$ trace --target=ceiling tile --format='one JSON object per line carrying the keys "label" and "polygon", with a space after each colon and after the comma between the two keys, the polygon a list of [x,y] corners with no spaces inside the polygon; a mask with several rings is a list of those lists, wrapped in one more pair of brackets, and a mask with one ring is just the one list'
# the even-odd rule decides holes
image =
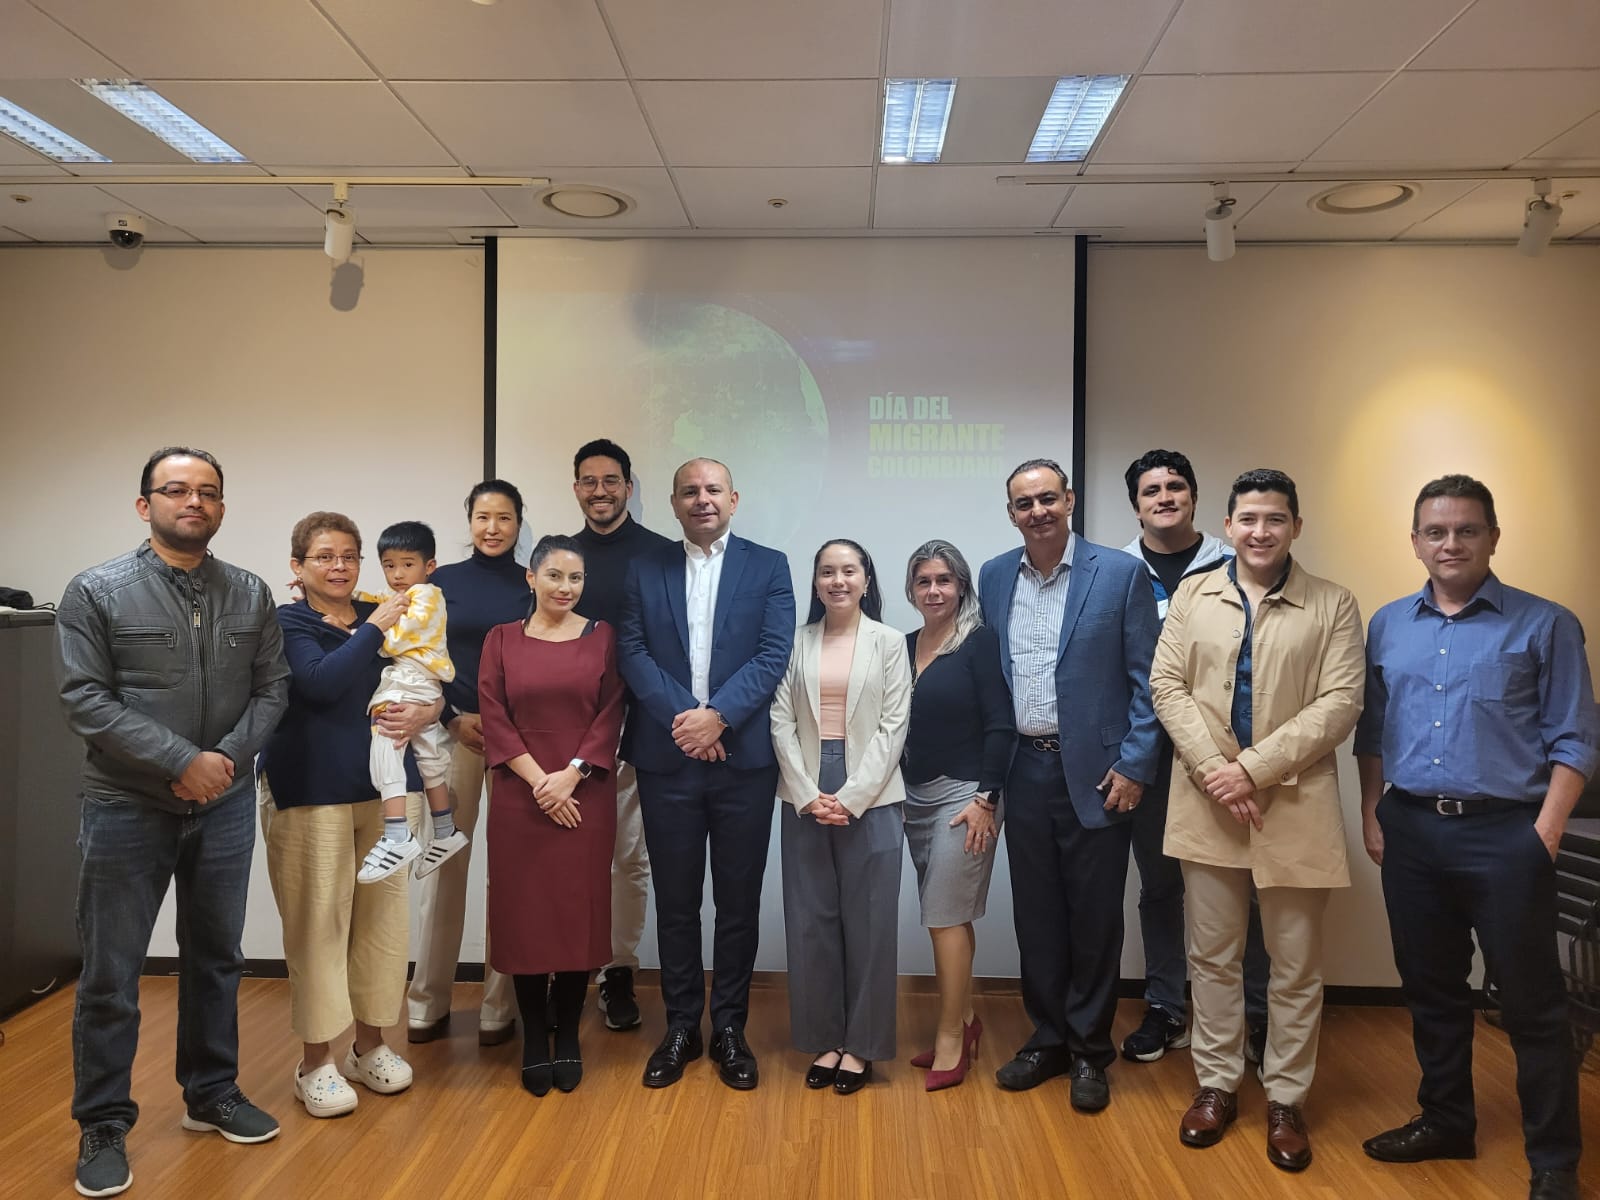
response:
{"label": "ceiling tile", "polygon": [[0,241],[8,242],[25,243],[31,242],[32,239],[21,233],[4,226],[0,226]]}
{"label": "ceiling tile", "polygon": [[322,0],[322,7],[386,78],[447,80],[622,79],[623,70],[597,6],[565,0],[519,0],[490,6],[437,0]]}
{"label": "ceiling tile", "polygon": [[1422,69],[1480,68],[1487,69],[1600,67],[1600,5],[1590,0],[1479,0],[1464,15],[1418,57],[1413,66]]}
{"label": "ceiling tile", "polygon": [[451,164],[449,155],[381,82],[158,82],[151,84],[254,162],[312,162],[330,167],[397,163]]}
{"label": "ceiling tile", "polygon": [[0,0],[0,28],[6,35],[0,39],[0,79],[45,78],[94,78],[123,75],[123,70],[24,0]]}
{"label": "ceiling tile", "polygon": [[[1402,240],[1495,240],[1514,241],[1520,236],[1527,201],[1533,197],[1532,186],[1525,180],[1496,180],[1479,185],[1447,207],[1405,230]],[[1561,198],[1563,214],[1556,232],[1556,240],[1575,238],[1600,219],[1600,179],[1553,180],[1553,192]]]}
{"label": "ceiling tile", "polygon": [[1299,75],[1144,76],[1133,82],[1093,158],[1094,163],[1144,163],[1203,164],[1213,161],[1301,160],[1384,81],[1382,73],[1312,73]]}
{"label": "ceiling tile", "polygon": [[[678,168],[674,174],[693,224],[699,229],[861,229],[867,225],[872,189],[872,172],[870,167],[839,168]],[[767,202],[774,197],[787,201],[782,207],[774,207]]]}
{"label": "ceiling tile", "polygon": [[[233,225],[208,225],[196,240],[208,245],[220,246],[235,245],[293,245],[322,247],[323,231],[320,225],[314,227],[277,227],[269,225],[254,226],[240,223]],[[355,251],[359,254],[362,243],[358,240]]]}
{"label": "ceiling tile", "polygon": [[[995,167],[936,164],[899,164],[882,166],[878,169],[874,228],[904,228],[968,229],[1048,228],[1066,196],[1066,187],[1030,187],[997,183]],[[1014,169],[1010,174],[1052,174],[1038,170]]]}
{"label": "ceiling tile", "polygon": [[1262,202],[1243,212],[1236,228],[1239,241],[1292,240],[1296,241],[1387,240],[1469,191],[1475,184],[1458,181],[1421,183],[1421,194],[1395,209],[1370,214],[1333,216],[1313,209],[1308,204],[1314,197],[1336,185],[1328,182],[1278,184]]}
{"label": "ceiling tile", "polygon": [[882,4],[852,0],[698,0],[691,4],[670,4],[655,0],[606,0],[605,11],[630,74],[636,79],[804,79],[875,78],[879,75]]}
{"label": "ceiling tile", "polygon": [[303,0],[250,0],[246,3],[227,3],[216,0],[161,0],[159,8],[126,0],[34,0],[38,4],[101,53],[121,64],[132,76],[143,79],[371,79],[373,73],[315,6]]}
{"label": "ceiling tile", "polygon": [[109,185],[102,190],[119,201],[205,240],[211,230],[221,227],[275,228],[321,233],[324,221],[321,212],[289,188],[258,185],[130,185]]}
{"label": "ceiling tile", "polygon": [[1284,0],[1185,0],[1144,70],[1158,74],[1372,70],[1392,70],[1400,67],[1459,12],[1467,0],[1411,0],[1399,5],[1390,0],[1341,0],[1337,3],[1291,3]]}
{"label": "ceiling tile", "polygon": [[836,166],[869,165],[877,155],[879,86],[875,80],[648,82],[638,84],[641,101],[660,142],[663,156],[673,166]]}
{"label": "ceiling tile", "polygon": [[496,173],[508,164],[516,164],[515,171],[544,174],[543,164],[554,162],[586,162],[592,165],[655,166],[661,161],[629,84],[618,81],[579,81],[575,82],[409,82],[393,85],[401,97],[457,158],[481,174]]}
{"label": "ceiling tile", "polygon": [[1372,101],[1317,149],[1311,161],[1336,160],[1435,166],[1490,167],[1507,165],[1529,155],[1600,108],[1600,71],[1493,72],[1487,71],[1431,72],[1407,71],[1394,78]]}
{"label": "ceiling tile", "polygon": [[[429,227],[440,230],[448,227],[510,225],[512,221],[481,188],[450,186],[427,187],[353,186],[350,192],[350,207],[355,213],[358,229],[364,237],[369,231],[385,228],[414,228]],[[332,188],[304,186],[293,190],[318,210],[324,210],[332,199]]]}
{"label": "ceiling tile", "polygon": [[890,77],[1003,76],[1059,76],[1067,74],[1123,74],[1135,72],[1143,62],[1173,7],[1173,0],[1120,0],[1112,5],[1099,0],[915,0],[894,0],[891,10],[888,65]]}
{"label": "ceiling tile", "polygon": [[[1042,77],[973,77],[960,79],[956,88],[941,163],[1023,163],[1054,88],[1056,76]],[[1070,169],[1073,164],[1061,164]]]}
{"label": "ceiling tile", "polygon": [[[47,170],[51,172],[59,170],[57,166],[44,156],[4,135],[0,135],[0,174],[10,174],[29,173],[34,170]],[[4,95],[4,87],[0,84],[0,95]]]}
{"label": "ceiling tile", "polygon": [[548,208],[540,202],[540,196],[550,189],[495,189],[496,201],[524,228],[601,232],[617,229],[678,229],[687,227],[689,223],[667,170],[663,168],[634,168],[558,166],[543,171],[559,183],[598,186],[616,191],[634,201],[634,208],[622,216],[600,220],[571,217]]}
{"label": "ceiling tile", "polygon": [[[0,218],[6,226],[38,241],[109,243],[105,218],[108,213],[138,210],[138,206],[112,195],[97,187],[81,185],[56,185],[37,189],[32,202],[26,205],[6,204]],[[193,240],[185,233],[152,219],[146,234],[147,242],[185,242]]]}
{"label": "ceiling tile", "polygon": [[[1061,215],[1055,221],[1056,228],[1092,229],[1105,240],[1204,241],[1204,212],[1213,202],[1212,188],[1207,184],[1128,184],[1075,186]],[[1229,191],[1244,212],[1270,191],[1271,184],[1234,185]]]}
{"label": "ceiling tile", "polygon": [[147,163],[190,164],[190,160],[69,80],[17,80],[0,83],[0,94],[118,163],[140,162]]}
{"label": "ceiling tile", "polygon": [[1529,157],[1546,160],[1591,160],[1600,158],[1600,112],[1565,131],[1550,141],[1536,149]]}

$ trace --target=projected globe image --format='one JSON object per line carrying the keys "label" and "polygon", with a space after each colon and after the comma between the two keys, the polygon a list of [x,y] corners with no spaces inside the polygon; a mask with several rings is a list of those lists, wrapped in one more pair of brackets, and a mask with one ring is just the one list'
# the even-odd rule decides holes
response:
{"label": "projected globe image", "polygon": [[634,340],[613,365],[626,381],[615,394],[637,396],[631,449],[654,523],[659,527],[672,469],[689,457],[704,456],[722,460],[732,466],[741,503],[736,527],[744,536],[782,546],[822,488],[827,461],[828,420],[820,389],[808,365],[778,332],[751,314],[721,305],[641,296],[634,307]]}

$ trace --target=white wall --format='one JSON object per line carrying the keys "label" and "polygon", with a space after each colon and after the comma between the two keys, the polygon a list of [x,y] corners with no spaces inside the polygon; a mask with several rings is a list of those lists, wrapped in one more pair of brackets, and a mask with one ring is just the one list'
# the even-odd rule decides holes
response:
{"label": "white wall", "polygon": [[[3,582],[54,600],[75,572],[129,549],[146,535],[133,507],[140,470],[149,451],[168,443],[188,443],[214,452],[225,469],[226,516],[212,549],[220,556],[260,573],[284,600],[290,527],[302,515],[319,507],[353,516],[370,543],[386,522],[413,516],[434,525],[443,561],[458,558],[467,544],[461,501],[482,468],[482,251],[361,251],[364,276],[353,310],[351,267],[331,288],[332,264],[320,252],[297,250],[147,250],[129,270],[113,267],[110,254],[90,249],[19,249],[0,252],[0,509]],[[281,957],[281,931],[258,842],[243,949],[249,957]],[[150,949],[155,956],[176,954],[170,897]],[[393,450],[394,431],[422,431],[427,452]],[[370,561],[364,582],[381,586],[381,575]]]}
{"label": "white wall", "polygon": [[[1425,578],[1407,540],[1412,502],[1422,482],[1458,470],[1483,479],[1494,493],[1503,534],[1494,567],[1505,580],[1572,607],[1595,638],[1600,622],[1588,487],[1600,433],[1600,247],[1556,246],[1535,261],[1504,247],[1248,247],[1226,264],[1210,264],[1201,248],[1094,247],[1089,262],[1087,373],[1089,473],[1082,489],[1090,538],[1121,546],[1137,531],[1121,476],[1128,463],[1155,445],[1184,451],[1198,472],[1200,525],[1220,535],[1229,483],[1240,471],[1264,465],[1284,469],[1297,481],[1305,527],[1295,552],[1308,569],[1352,588],[1367,619],[1382,603],[1419,587]],[[1327,980],[1341,985],[1391,985],[1396,981],[1377,870],[1362,852],[1354,761],[1342,752],[1340,763],[1353,887],[1333,896],[1326,925]],[[1140,975],[1140,950],[1131,908],[1124,974]],[[1591,640],[1591,668],[1600,662]]]}

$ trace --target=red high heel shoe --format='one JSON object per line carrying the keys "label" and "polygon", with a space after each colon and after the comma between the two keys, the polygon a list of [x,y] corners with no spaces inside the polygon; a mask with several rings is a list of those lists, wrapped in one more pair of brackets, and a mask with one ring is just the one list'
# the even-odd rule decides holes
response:
{"label": "red high heel shoe", "polygon": [[[963,1023],[963,1056],[969,1059],[976,1059],[980,1039],[983,1032],[981,1018],[975,1014],[971,1023]],[[910,1065],[920,1069],[931,1070],[936,1052],[931,1048],[916,1055],[909,1060]]]}
{"label": "red high heel shoe", "polygon": [[956,1067],[950,1070],[930,1069],[925,1077],[925,1091],[932,1092],[958,1085],[964,1081],[972,1065],[972,1056],[969,1050],[964,1049],[961,1061]]}

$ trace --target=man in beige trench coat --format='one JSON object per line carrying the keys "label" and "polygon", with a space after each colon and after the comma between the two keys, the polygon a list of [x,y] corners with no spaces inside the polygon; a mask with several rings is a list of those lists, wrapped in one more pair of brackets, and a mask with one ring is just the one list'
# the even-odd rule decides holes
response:
{"label": "man in beige trench coat", "polygon": [[1228,566],[1186,581],[1173,598],[1151,670],[1154,709],[1175,745],[1164,852],[1183,863],[1193,1014],[1192,1048],[1199,1089],[1180,1125],[1180,1140],[1195,1148],[1216,1144],[1237,1113],[1237,1092],[1245,1070],[1245,1020],[1240,976],[1253,881],[1258,891],[1262,924],[1272,964],[1268,993],[1269,1033],[1264,1060],[1268,1160],[1284,1170],[1303,1170],[1312,1160],[1302,1109],[1314,1072],[1322,1003],[1321,923],[1329,889],[1350,885],[1334,752],[1351,732],[1361,711],[1365,670],[1361,619],[1350,591],[1307,573],[1289,552],[1302,527],[1295,484],[1281,471],[1255,469],[1232,484],[1226,528],[1237,555]]}

